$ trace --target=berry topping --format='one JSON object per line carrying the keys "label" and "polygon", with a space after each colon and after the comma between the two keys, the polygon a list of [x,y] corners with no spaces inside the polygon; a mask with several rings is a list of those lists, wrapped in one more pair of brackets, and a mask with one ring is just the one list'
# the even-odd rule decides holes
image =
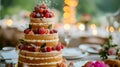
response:
{"label": "berry topping", "polygon": [[33,11],[30,15],[30,17],[34,18],[36,15],[35,11],[34,13]]}
{"label": "berry topping", "polygon": [[59,32],[57,30],[53,29],[53,32],[55,33]]}
{"label": "berry topping", "polygon": [[39,29],[39,34],[44,34],[45,32],[45,31],[44,27],[43,27]]}
{"label": "berry topping", "polygon": [[52,48],[51,47],[47,47],[47,52],[51,52],[52,50]]}
{"label": "berry topping", "polygon": [[50,34],[53,34],[55,32],[52,30],[50,30]]}
{"label": "berry topping", "polygon": [[39,33],[37,29],[35,30],[33,30],[35,34],[38,34]]}
{"label": "berry topping", "polygon": [[34,32],[32,30],[27,34],[31,35],[34,35]]}
{"label": "berry topping", "polygon": [[28,47],[24,45],[20,45],[19,48],[21,50],[27,50],[28,48]]}
{"label": "berry topping", "polygon": [[40,7],[38,6],[40,5],[38,5],[34,8],[36,12],[39,12]]}
{"label": "berry topping", "polygon": [[30,32],[30,29],[28,28],[24,30],[24,33],[27,34]]}
{"label": "berry topping", "polygon": [[64,49],[64,47],[65,46],[61,45],[61,48]]}
{"label": "berry topping", "polygon": [[56,47],[52,47],[52,50],[56,50]]}
{"label": "berry topping", "polygon": [[48,14],[47,12],[45,15],[46,18],[49,18],[50,16],[49,12]]}
{"label": "berry topping", "polygon": [[35,52],[35,47],[28,47],[29,52],[30,51]]}
{"label": "berry topping", "polygon": [[44,48],[41,48],[42,53],[43,52],[47,52],[47,50],[44,46]]}
{"label": "berry topping", "polygon": [[43,13],[44,9],[42,8],[40,8],[39,13]]}

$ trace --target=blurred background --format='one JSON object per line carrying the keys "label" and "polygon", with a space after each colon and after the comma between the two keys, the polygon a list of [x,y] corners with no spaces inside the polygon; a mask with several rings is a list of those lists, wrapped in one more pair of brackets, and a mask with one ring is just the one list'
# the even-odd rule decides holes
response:
{"label": "blurred background", "polygon": [[29,21],[29,15],[32,11],[37,3],[43,3],[41,2],[47,3],[48,6],[52,8],[56,15],[56,21],[55,19],[56,25],[56,29],[58,29],[60,37],[60,41],[65,45],[70,47],[74,47],[84,43],[95,44],[102,44],[106,41],[108,40],[108,36],[111,35],[112,35],[114,39],[114,43],[118,44],[120,45],[120,5],[120,0],[0,0],[0,49],[5,46],[16,46],[19,42],[18,40],[24,37],[24,32],[23,34],[24,29],[28,27]]}

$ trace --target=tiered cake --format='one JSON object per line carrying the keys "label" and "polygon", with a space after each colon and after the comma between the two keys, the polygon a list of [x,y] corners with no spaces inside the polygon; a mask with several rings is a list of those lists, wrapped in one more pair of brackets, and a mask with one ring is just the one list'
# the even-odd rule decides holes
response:
{"label": "tiered cake", "polygon": [[19,51],[18,67],[59,67],[59,64],[62,63],[62,50],[64,46],[59,43],[58,33],[57,30],[54,29],[53,19],[54,17],[54,13],[50,11],[51,10],[47,8],[46,4],[42,4],[40,5],[36,5],[34,10],[30,15],[30,21],[29,28],[28,28],[24,30],[25,36],[26,37],[22,40],[19,41],[23,44],[19,46],[20,52]]}

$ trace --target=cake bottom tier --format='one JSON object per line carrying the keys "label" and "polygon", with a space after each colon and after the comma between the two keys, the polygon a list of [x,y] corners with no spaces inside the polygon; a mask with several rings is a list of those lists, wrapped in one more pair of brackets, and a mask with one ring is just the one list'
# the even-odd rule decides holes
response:
{"label": "cake bottom tier", "polygon": [[18,62],[18,67],[58,67],[58,64],[45,65],[29,65],[22,63]]}

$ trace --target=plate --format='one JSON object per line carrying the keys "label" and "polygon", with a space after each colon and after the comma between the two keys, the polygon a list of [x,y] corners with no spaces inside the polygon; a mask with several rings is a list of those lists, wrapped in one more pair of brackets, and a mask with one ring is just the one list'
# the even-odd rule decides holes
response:
{"label": "plate", "polygon": [[83,65],[89,61],[81,61],[79,62],[74,63],[74,67],[80,67],[85,66]]}
{"label": "plate", "polygon": [[63,51],[63,57],[67,59],[76,59],[81,58],[88,55],[86,54],[88,53],[84,53],[84,55],[81,50],[78,48],[65,48]]}
{"label": "plate", "polygon": [[90,45],[92,44],[83,44],[78,47],[83,51],[85,51],[91,53],[99,53],[99,51],[102,47],[101,46],[97,44],[93,45],[94,44]]}

